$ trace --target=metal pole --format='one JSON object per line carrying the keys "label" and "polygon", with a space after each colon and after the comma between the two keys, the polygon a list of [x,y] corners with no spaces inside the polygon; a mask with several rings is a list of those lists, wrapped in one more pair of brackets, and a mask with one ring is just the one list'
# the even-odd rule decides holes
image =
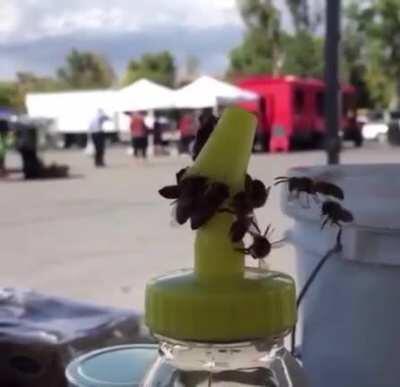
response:
{"label": "metal pole", "polygon": [[325,108],[325,112],[327,135],[326,147],[328,164],[339,164],[339,159],[340,145],[339,130],[341,114],[341,93],[339,81],[339,60],[340,38],[340,22],[341,0],[326,0],[326,28],[325,51],[325,81],[326,85]]}

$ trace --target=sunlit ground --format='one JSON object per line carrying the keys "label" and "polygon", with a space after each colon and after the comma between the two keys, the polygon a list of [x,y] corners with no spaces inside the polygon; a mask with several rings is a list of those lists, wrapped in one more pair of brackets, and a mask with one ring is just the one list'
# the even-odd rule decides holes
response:
{"label": "sunlit ground", "polygon": [[[0,285],[5,286],[32,288],[45,292],[110,305],[143,309],[144,288],[148,279],[164,272],[192,265],[192,248],[193,234],[188,227],[171,227],[170,222],[170,205],[158,195],[157,191],[160,187],[174,181],[174,172],[189,163],[188,157],[163,158],[151,159],[145,164],[137,162],[127,155],[125,147],[109,149],[106,157],[108,165],[106,169],[94,169],[91,159],[79,150],[52,152],[45,153],[45,160],[69,163],[74,179],[29,182],[14,180],[0,182],[0,251],[2,267],[0,273]],[[325,155],[319,151],[290,154],[258,155],[253,157],[250,170],[253,175],[262,178],[267,184],[293,166],[321,164],[325,163]],[[346,149],[342,157],[344,163],[398,162],[400,149],[370,142],[361,149]],[[258,216],[262,224],[272,223],[275,229],[274,237],[279,238],[280,233],[290,226],[290,221],[280,213],[279,196],[276,191],[271,197],[269,204]],[[295,270],[293,250],[288,246],[273,252],[270,261],[273,267],[294,274]],[[19,166],[19,155],[12,154],[8,159],[9,166]]]}

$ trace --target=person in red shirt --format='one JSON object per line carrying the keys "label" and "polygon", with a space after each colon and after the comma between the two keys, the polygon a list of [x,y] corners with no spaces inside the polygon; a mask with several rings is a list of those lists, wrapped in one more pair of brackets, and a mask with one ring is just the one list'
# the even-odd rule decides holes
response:
{"label": "person in red shirt", "polygon": [[144,119],[144,112],[134,112],[131,116],[130,127],[133,152],[134,157],[140,157],[145,158],[147,157],[148,139],[148,131]]}
{"label": "person in red shirt", "polygon": [[197,123],[194,114],[187,110],[181,117],[179,121],[178,127],[180,134],[180,153],[190,153],[190,144],[194,141],[197,130]]}

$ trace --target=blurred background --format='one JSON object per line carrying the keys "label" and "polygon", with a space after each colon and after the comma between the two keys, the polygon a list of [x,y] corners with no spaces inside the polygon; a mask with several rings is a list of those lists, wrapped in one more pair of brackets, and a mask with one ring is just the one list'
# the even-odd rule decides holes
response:
{"label": "blurred background", "polygon": [[[1,0],[0,5],[0,119],[4,135],[2,142],[2,177],[0,181],[0,240],[2,263],[0,282],[3,286],[30,288],[54,294],[142,310],[145,283],[151,277],[171,269],[191,266],[193,235],[186,229],[170,227],[170,208],[157,194],[158,188],[173,182],[175,172],[190,163],[194,137],[204,114],[218,115],[226,105],[238,105],[257,114],[259,122],[250,171],[268,183],[292,166],[325,164],[324,146],[326,137],[325,113],[324,52],[326,21],[326,2],[321,0],[193,0],[103,1]],[[342,140],[342,163],[398,161],[400,101],[400,4],[397,0],[354,1],[343,1],[341,12],[340,94],[341,98],[339,133]],[[271,197],[269,210],[259,215],[261,220],[275,224],[277,240],[290,223],[279,210],[279,195],[277,191]],[[295,274],[291,248],[276,250],[269,260],[272,266]],[[134,138],[143,129],[145,143]],[[105,169],[93,168],[93,156],[96,166],[107,165]],[[145,160],[138,158],[143,145]]]}

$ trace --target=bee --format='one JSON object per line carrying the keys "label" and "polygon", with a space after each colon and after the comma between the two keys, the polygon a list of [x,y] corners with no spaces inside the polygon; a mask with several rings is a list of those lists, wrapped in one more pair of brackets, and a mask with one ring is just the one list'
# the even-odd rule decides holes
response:
{"label": "bee", "polygon": [[217,117],[216,117],[211,113],[207,115],[207,116],[200,120],[200,127],[196,134],[196,138],[194,142],[193,150],[192,159],[195,160],[207,141],[214,129],[218,121]]}
{"label": "bee", "polygon": [[305,193],[311,195],[315,195],[314,185],[314,181],[310,178],[304,176],[302,177],[289,177],[281,176],[275,178],[274,186],[283,183],[288,183],[288,189],[289,193],[293,198],[293,194],[298,199],[301,193]]}
{"label": "bee", "polygon": [[239,217],[242,216],[242,217],[252,213],[255,208],[259,208],[265,205],[269,195],[270,187],[265,187],[264,183],[258,179],[253,180],[250,175],[246,175],[244,191],[241,191],[234,195],[232,199],[231,206],[233,210]]}
{"label": "bee", "polygon": [[226,184],[217,182],[212,182],[201,195],[196,202],[196,206],[190,217],[191,221],[191,228],[195,230],[202,226],[206,223],[213,217],[225,200],[227,200],[229,196],[229,188]]}
{"label": "bee", "polygon": [[340,200],[344,200],[344,193],[342,189],[338,186],[332,183],[323,181],[315,181],[308,177],[286,177],[283,176],[275,178],[275,185],[283,183],[288,183],[288,188],[289,194],[291,198],[295,197],[298,199],[301,193],[307,194],[307,201],[309,205],[308,198],[310,195],[318,204],[319,202],[318,194],[325,196],[330,196],[336,199]]}
{"label": "bee", "polygon": [[176,204],[176,213],[175,215],[177,223],[181,225],[185,223],[190,217],[197,206],[200,198],[206,190],[208,179],[202,176],[189,176],[183,179],[181,175],[185,172],[180,171],[177,175],[178,184],[164,187],[159,190],[159,194],[165,198],[174,200],[173,204]]}
{"label": "bee", "polygon": [[332,183],[323,181],[315,181],[314,184],[314,192],[325,196],[330,196],[339,200],[343,200],[344,198],[344,193],[342,189],[338,186]]}
{"label": "bee", "polygon": [[328,222],[332,225],[336,225],[340,228],[342,227],[341,222],[347,223],[352,222],[354,218],[351,212],[343,207],[342,207],[340,203],[331,200],[327,200],[322,204],[321,211],[321,216],[323,219],[321,229],[323,229]]}
{"label": "bee", "polygon": [[269,255],[272,248],[283,242],[283,240],[272,242],[269,241],[268,237],[271,231],[271,225],[268,225],[263,234],[261,232],[256,222],[250,222],[255,228],[255,230],[251,230],[249,227],[249,232],[253,239],[252,244],[245,248],[236,250],[239,251],[247,255],[251,255],[254,259],[263,259]]}
{"label": "bee", "polygon": [[250,227],[252,223],[252,218],[248,216],[244,216],[246,217],[241,217],[236,219],[232,224],[230,230],[230,236],[231,240],[233,243],[237,243],[241,241],[249,230]]}

